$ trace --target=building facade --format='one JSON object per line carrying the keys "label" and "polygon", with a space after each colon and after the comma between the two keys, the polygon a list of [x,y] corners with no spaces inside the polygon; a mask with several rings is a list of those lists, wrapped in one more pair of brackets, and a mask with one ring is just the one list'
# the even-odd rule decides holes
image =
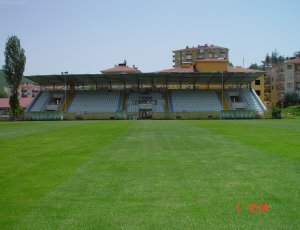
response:
{"label": "building facade", "polygon": [[297,93],[297,94],[300,99],[300,58],[296,58],[296,59],[289,60],[281,64],[276,65],[271,68],[267,70],[266,77],[268,79],[267,81],[270,85],[264,86],[270,89],[270,96],[269,98],[272,104],[274,105],[283,100],[286,94],[293,93]]}
{"label": "building facade", "polygon": [[180,67],[182,64],[187,62],[192,64],[193,66],[198,60],[207,59],[219,59],[228,60],[229,58],[228,53],[229,55],[229,50],[228,48],[220,47],[219,46],[204,44],[206,45],[199,45],[196,47],[188,47],[187,45],[185,49],[182,49],[173,51],[173,60],[174,64],[173,67]]}
{"label": "building facade", "polygon": [[[204,44],[206,45],[199,45],[196,47],[186,47],[185,49],[181,49],[173,51],[173,59],[174,67],[173,71],[169,70],[167,71],[171,72],[180,71],[186,72],[187,68],[184,68],[188,65],[195,67],[190,69],[193,71],[202,72],[252,72],[256,70],[252,70],[240,67],[229,67],[229,50],[228,48],[212,45]],[[267,107],[268,104],[265,100],[265,88],[264,84],[265,80],[265,75],[263,75],[253,82],[252,81],[251,87],[255,90],[257,94]]]}

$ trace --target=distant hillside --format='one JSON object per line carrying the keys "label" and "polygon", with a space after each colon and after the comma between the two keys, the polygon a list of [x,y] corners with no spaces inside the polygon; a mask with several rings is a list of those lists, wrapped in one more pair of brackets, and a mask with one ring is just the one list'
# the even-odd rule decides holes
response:
{"label": "distant hillside", "polygon": [[[8,86],[7,85],[6,79],[5,78],[4,73],[1,69],[0,71],[0,92],[3,91],[4,87]],[[28,79],[24,78],[23,77],[22,83],[34,83]]]}

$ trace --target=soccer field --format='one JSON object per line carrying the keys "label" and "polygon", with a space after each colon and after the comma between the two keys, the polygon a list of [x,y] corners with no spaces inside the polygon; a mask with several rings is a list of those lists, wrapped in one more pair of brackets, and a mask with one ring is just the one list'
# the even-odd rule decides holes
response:
{"label": "soccer field", "polygon": [[0,122],[0,229],[193,229],[300,229],[300,120],[256,120],[216,121],[153,121],[112,121]]}

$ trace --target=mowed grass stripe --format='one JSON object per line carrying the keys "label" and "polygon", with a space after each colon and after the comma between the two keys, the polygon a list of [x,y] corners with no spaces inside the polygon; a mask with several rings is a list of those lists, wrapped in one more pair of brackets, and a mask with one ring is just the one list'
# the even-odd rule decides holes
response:
{"label": "mowed grass stripe", "polygon": [[[177,121],[135,121],[125,132],[112,142],[92,156],[66,179],[56,187],[52,188],[44,197],[32,206],[32,211],[22,217],[17,225],[17,228],[44,229],[200,229],[247,228],[251,227],[273,229],[283,228],[288,229],[298,228],[299,206],[299,164],[291,159],[242,142],[215,130],[211,131],[208,123],[200,121],[193,123]],[[270,211],[266,213],[248,213],[246,209],[247,203],[258,203],[260,202],[268,203]],[[236,208],[238,202],[245,206],[243,212],[238,214]],[[222,122],[214,121],[212,127],[217,123],[222,127]],[[101,132],[100,125],[97,132]]]}
{"label": "mowed grass stripe", "polygon": [[[46,195],[54,187],[61,183],[81,165],[100,149],[111,142],[126,130],[130,123],[126,121],[118,124],[111,122],[27,122],[24,126],[24,123],[8,123],[17,129],[21,129],[23,134],[14,138],[12,137],[0,140],[1,145],[0,164],[0,229],[7,229],[14,225],[19,218],[26,213],[31,211],[33,205]],[[0,129],[2,135],[6,130]],[[22,131],[25,125],[26,129]],[[7,123],[0,123],[2,125]]]}
{"label": "mowed grass stripe", "polygon": [[231,139],[251,146],[255,146],[263,150],[269,151],[273,153],[291,158],[291,159],[300,161],[300,120],[238,120],[234,121],[230,120],[226,120],[224,121],[215,122],[213,121],[185,121],[185,122],[208,129],[214,133],[221,134]]}

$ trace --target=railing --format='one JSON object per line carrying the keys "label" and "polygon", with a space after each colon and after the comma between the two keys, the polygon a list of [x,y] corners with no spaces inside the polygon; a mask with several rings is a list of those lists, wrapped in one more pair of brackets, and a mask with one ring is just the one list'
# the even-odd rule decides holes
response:
{"label": "railing", "polygon": [[256,93],[254,89],[252,89],[252,94],[254,97],[254,98],[258,103],[262,110],[262,111],[266,111],[268,109],[266,107],[262,102]]}
{"label": "railing", "polygon": [[46,110],[50,111],[54,111],[58,110],[59,106],[60,105],[54,104],[56,105],[48,105],[46,106]]}
{"label": "railing", "polygon": [[233,109],[243,109],[247,108],[246,103],[242,102],[233,102],[232,105]]}

